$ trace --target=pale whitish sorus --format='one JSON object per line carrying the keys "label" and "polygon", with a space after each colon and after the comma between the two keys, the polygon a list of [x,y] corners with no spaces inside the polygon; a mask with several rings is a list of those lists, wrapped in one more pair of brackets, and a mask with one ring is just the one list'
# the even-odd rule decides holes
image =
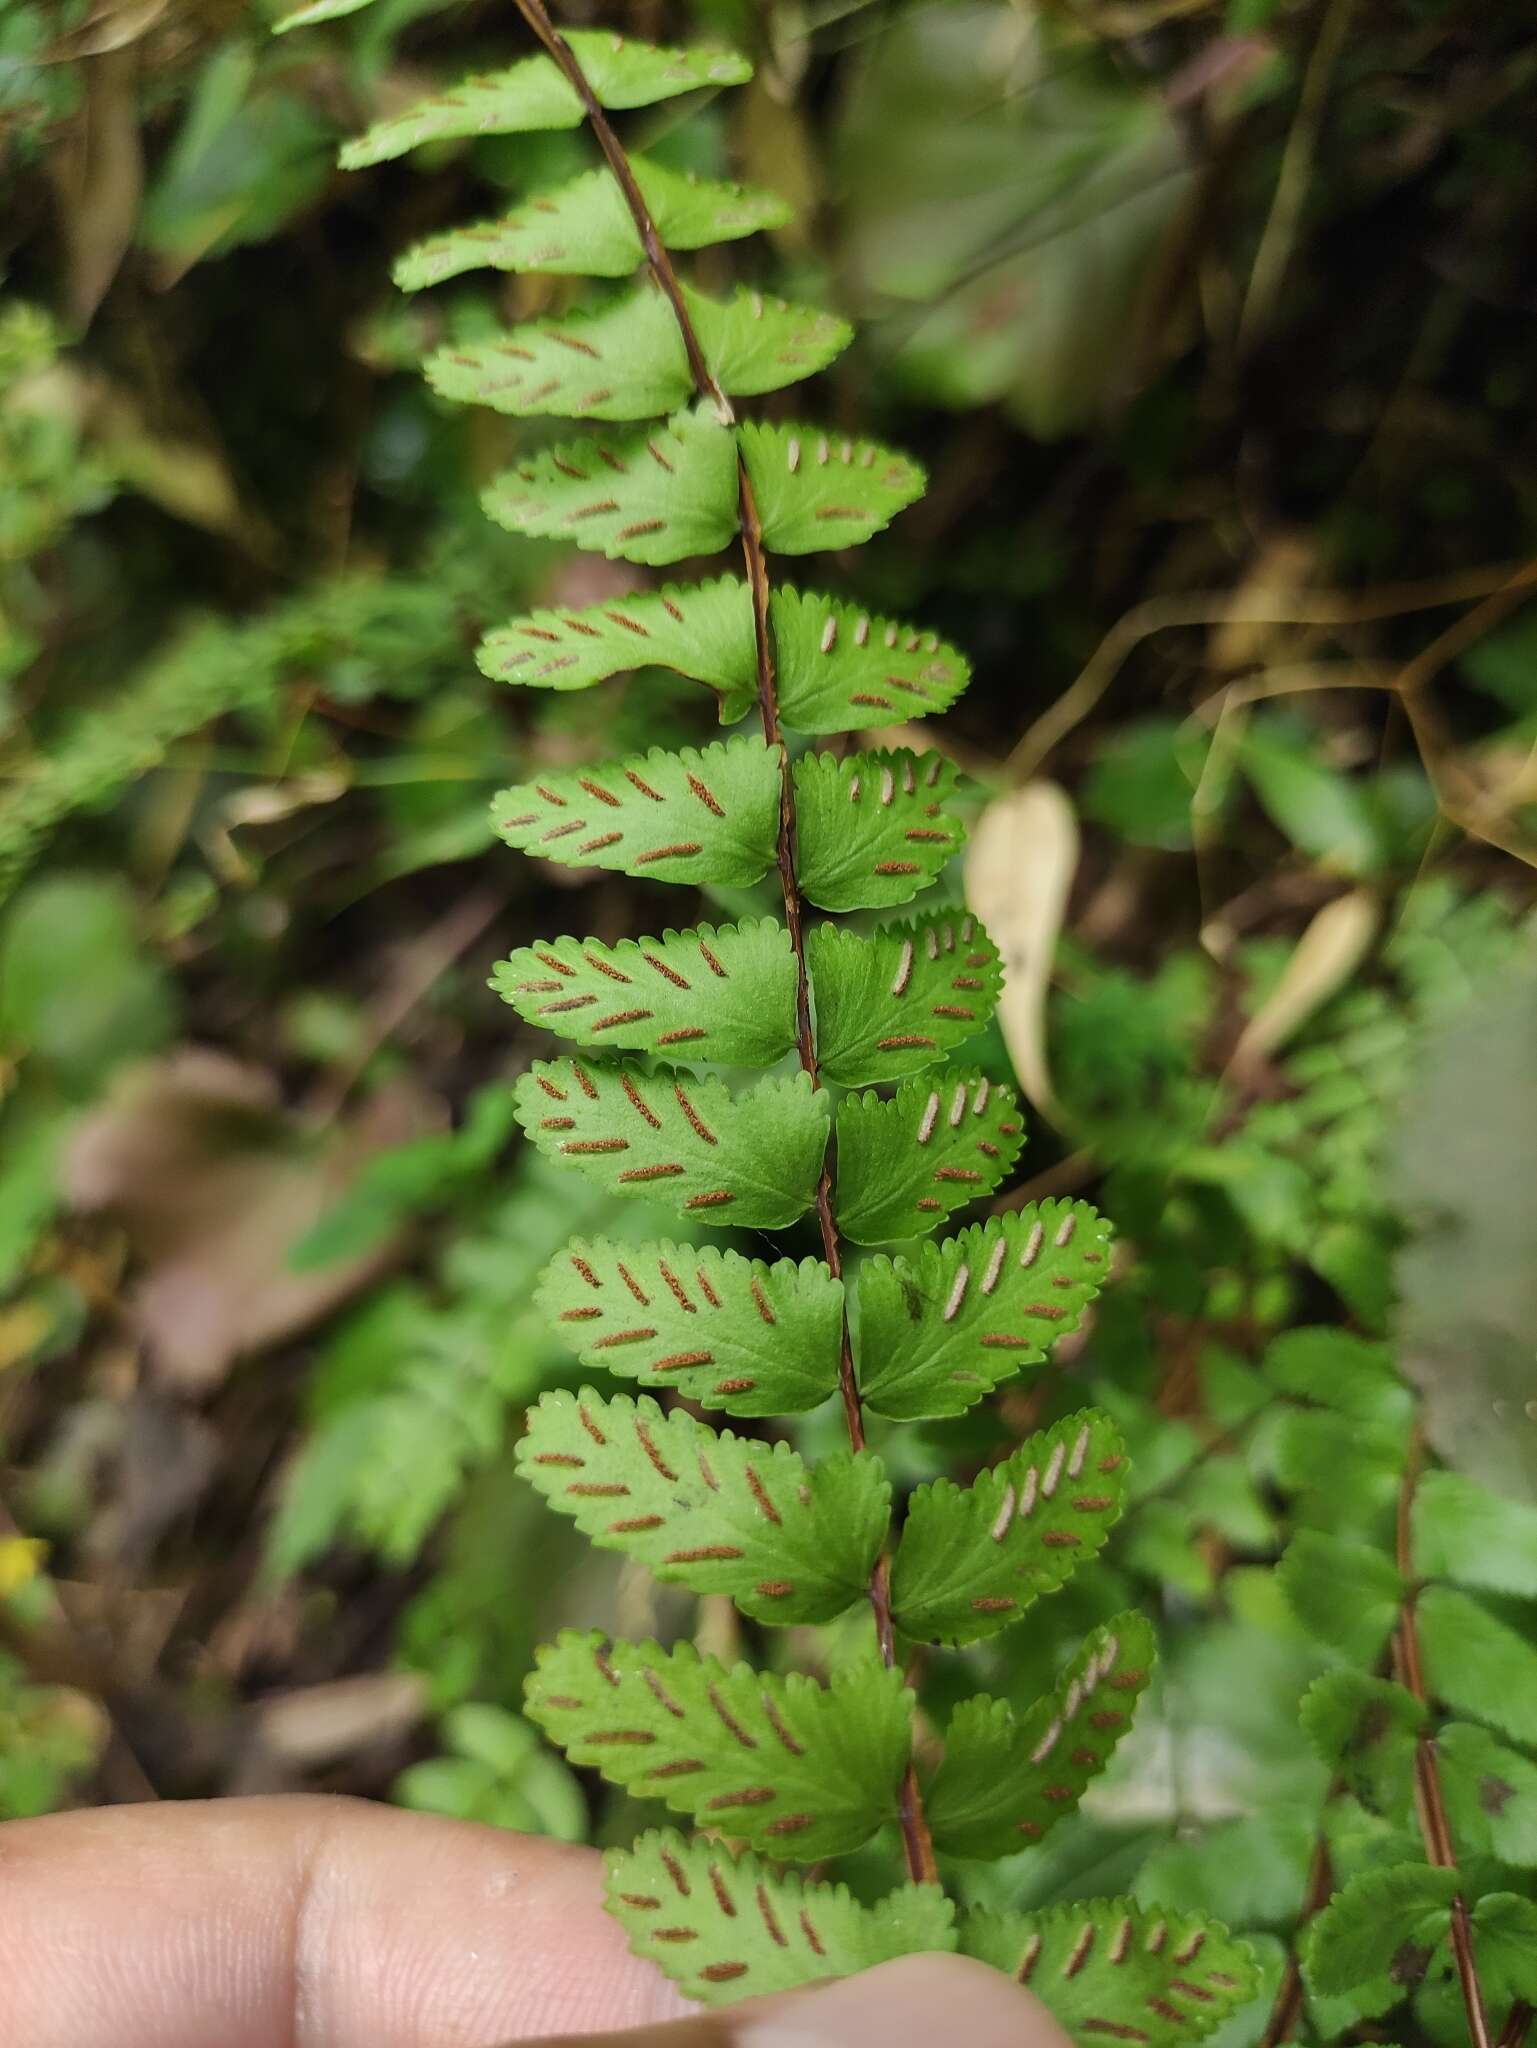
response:
{"label": "pale whitish sorus", "polygon": [[[577,1763],[694,1821],[699,1838],[660,1828],[607,1858],[609,1904],[635,1945],[693,1996],[714,2002],[791,1987],[917,1950],[962,1950],[1026,1981],[1080,2039],[1170,2045],[1213,2030],[1255,1991],[1250,1954],[1213,1922],[1111,1899],[1031,1912],[960,1912],[941,1879],[947,1857],[1000,1857],[1040,1841],[1109,1760],[1151,1671],[1154,1643],[1139,1614],[1116,1616],[1074,1649],[1054,1690],[1026,1710],[977,1695],[955,1710],[938,1757],[914,1757],[914,1701],[898,1662],[905,1644],[959,1647],[1007,1628],[1101,1548],[1125,1500],[1126,1454],[1107,1416],[1070,1414],[969,1485],[920,1486],[893,1531],[890,1481],[865,1440],[865,1414],[923,1419],[961,1414],[1072,1331],[1107,1273],[1109,1230],[1083,1202],[1044,1201],[844,1273],[844,1245],[911,1244],[1005,1182],[1023,1139],[1013,1092],[945,1062],[987,1023],[1001,983],[997,951],[974,917],[951,907],[852,931],[813,913],[899,910],[937,879],[963,841],[950,764],[903,748],[791,755],[783,735],[841,735],[945,710],[967,684],[965,658],[921,628],[769,581],[768,558],[858,545],[922,493],[922,470],[898,451],[810,424],[743,423],[733,402],[813,375],[852,339],[839,318],[743,289],[718,300],[678,281],[668,252],[732,240],[787,219],[773,194],[685,176],[623,152],[604,113],[743,82],[751,67],[723,51],[656,49],[597,31],[558,36],[537,0],[519,0],[539,51],[382,121],[342,153],[355,168],[440,140],[589,124],[605,163],[495,220],[431,238],[396,266],[406,290],[485,267],[629,279],[595,309],[517,325],[490,343],[440,350],[426,370],[441,395],[527,417],[551,413],[612,424],[528,456],[488,489],[485,508],[506,527],[655,567],[733,547],[745,571],[527,615],[490,632],[479,655],[487,675],[536,689],[585,689],[636,667],[667,666],[714,692],[722,723],[754,722],[720,743],[552,773],[496,799],[495,823],[508,843],[545,858],[687,885],[748,887],[777,872],[780,914],[613,944],[565,936],[519,950],[494,982],[522,1017],[585,1050],[535,1063],[518,1087],[519,1120],[538,1147],[616,1191],[649,1195],[686,1234],[643,1245],[573,1242],[544,1276],[542,1305],[586,1365],[742,1418],[797,1413],[839,1398],[850,1448],[810,1465],[787,1445],[714,1428],[649,1396],[549,1393],[531,1414],[519,1461],[531,1482],[593,1540],[698,1593],[726,1593],[755,1624],[828,1623],[863,1602],[874,1619],[866,1650],[823,1681],[570,1630],[538,1657],[527,1711]],[[847,1854],[882,1835],[905,1878],[873,1902],[783,1867]],[[691,1242],[695,1228],[779,1230],[810,1214],[822,1256],[772,1262]],[[368,0],[317,0],[284,27],[354,12]],[[747,1086],[712,1069],[775,1069]]]}

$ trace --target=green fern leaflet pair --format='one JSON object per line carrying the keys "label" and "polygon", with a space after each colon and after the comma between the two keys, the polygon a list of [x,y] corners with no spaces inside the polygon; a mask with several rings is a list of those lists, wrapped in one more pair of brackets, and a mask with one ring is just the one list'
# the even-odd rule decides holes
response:
{"label": "green fern leaflet pair", "polygon": [[[920,1486],[895,1527],[891,1486],[863,1419],[961,1415],[1074,1329],[1108,1272],[1108,1229],[1086,1205],[1046,1201],[931,1240],[956,1210],[994,1195],[1023,1141],[1018,1104],[983,1074],[946,1064],[988,1022],[1002,981],[986,931],[963,910],[905,911],[961,847],[945,761],[903,747],[790,757],[783,735],[840,736],[945,710],[961,694],[968,666],[923,629],[829,595],[771,586],[765,556],[819,554],[865,541],[922,493],[920,467],[898,452],[814,421],[766,425],[738,420],[734,400],[788,386],[822,368],[849,343],[842,320],[745,290],[716,298],[674,280],[665,247],[701,248],[784,222],[774,197],[619,155],[601,112],[593,126],[611,166],[529,197],[509,217],[438,236],[402,257],[396,276],[408,290],[481,267],[627,280],[598,309],[511,327],[497,341],[441,351],[427,366],[442,395],[528,418],[548,414],[604,423],[528,455],[485,496],[491,517],[521,535],[548,536],[649,568],[738,546],[746,576],[638,587],[621,598],[511,620],[479,654],[488,676],[539,689],[587,689],[619,673],[668,666],[716,695],[721,722],[758,721],[710,745],[554,773],[503,792],[494,806],[512,847],[649,881],[745,890],[777,872],[785,914],[617,943],[563,936],[519,951],[497,969],[495,986],[529,1020],[574,1049],[539,1063],[518,1084],[518,1116],[532,1142],[611,1191],[652,1197],[675,1229],[650,1244],[573,1242],[543,1281],[542,1302],[585,1366],[654,1392],[548,1394],[520,1446],[521,1469],[552,1505],[597,1542],[700,1595],[727,1595],[753,1625],[824,1624],[867,1605],[868,1645],[827,1679],[728,1665],[689,1646],[615,1642],[569,1631],[540,1655],[527,1710],[575,1762],[694,1824],[694,1840],[670,1829],[608,1856],[608,1899],[634,1945],[693,1996],[711,2002],[785,1989],[917,1950],[962,1950],[1027,1981],[1083,2041],[1190,2041],[1218,2025],[1254,1993],[1249,1954],[1217,1925],[1112,1900],[1026,1913],[961,1913],[939,1878],[947,1858],[1002,1857],[1038,1842],[1071,1809],[1127,1729],[1154,1644],[1134,1613],[1100,1627],[1025,1710],[978,1696],[954,1712],[942,1745],[917,1724],[901,1661],[912,1646],[960,1648],[1012,1626],[1102,1546],[1126,1499],[1126,1452],[1109,1420],[1092,1412],[1069,1416],[968,1485]],[[396,157],[427,141],[575,126],[596,112],[740,82],[745,61],[708,50],[654,49],[594,31],[560,40],[532,0],[522,8],[545,47],[506,70],[461,83],[367,132],[343,154],[350,166]],[[669,1396],[736,1417],[800,1414],[841,1396],[850,1445],[814,1463],[756,1433],[717,1431]],[[881,1836],[901,1852],[908,1880],[873,1900],[785,1867],[847,1855]],[[815,1214],[823,1255],[774,1261],[693,1241],[708,1229],[779,1231]],[[285,24],[353,12],[365,0],[326,0]],[[844,1272],[845,1247],[902,1246]],[[857,930],[815,913],[898,913]]]}

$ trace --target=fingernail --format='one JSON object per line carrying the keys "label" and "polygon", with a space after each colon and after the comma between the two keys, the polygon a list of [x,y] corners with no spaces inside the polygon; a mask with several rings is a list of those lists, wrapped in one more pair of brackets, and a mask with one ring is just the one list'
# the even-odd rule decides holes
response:
{"label": "fingernail", "polygon": [[734,2048],[878,2048],[933,2048],[947,2040],[962,2048],[1072,2048],[1068,2037],[1037,1999],[1002,1973],[965,1958],[936,1954],[905,1957],[856,1976],[800,1993],[748,2017],[733,2032]]}

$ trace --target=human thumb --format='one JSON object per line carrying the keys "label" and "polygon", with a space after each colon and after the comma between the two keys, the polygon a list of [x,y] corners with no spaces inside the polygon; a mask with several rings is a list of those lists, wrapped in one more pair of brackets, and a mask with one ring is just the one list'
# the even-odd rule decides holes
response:
{"label": "human thumb", "polygon": [[1071,2048],[1069,2038],[1038,2000],[1008,1977],[980,1963],[951,1955],[921,1954],[888,1962],[860,1975],[785,1995],[745,2001],[720,2011],[623,2032],[565,2038],[564,2048],[945,2048]]}

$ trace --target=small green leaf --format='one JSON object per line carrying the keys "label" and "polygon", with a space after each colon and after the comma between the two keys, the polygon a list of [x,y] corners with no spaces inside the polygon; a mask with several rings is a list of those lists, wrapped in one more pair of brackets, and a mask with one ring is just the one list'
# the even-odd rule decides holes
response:
{"label": "small green leaf", "polygon": [[746,886],[759,879],[774,861],[781,780],[781,753],[757,738],[744,736],[698,750],[653,751],[619,762],[556,772],[498,793],[491,808],[496,831],[510,846],[570,865],[616,869],[652,880]]}
{"label": "small green leaf", "polygon": [[1374,1662],[1397,1621],[1404,1585],[1391,1559],[1367,1545],[1305,1530],[1296,1535],[1277,1566],[1280,1583],[1301,1623],[1319,1638],[1365,1667]]}
{"label": "small green leaf", "polygon": [[971,675],[965,656],[929,632],[862,611],[857,605],[780,585],[770,596],[770,616],[776,655],[779,704],[783,723],[791,730],[811,734],[838,734],[899,718],[913,720],[942,711],[962,695]]}
{"label": "small green leaf", "polygon": [[1110,1228],[1086,1203],[1054,1199],[961,1231],[940,1243],[928,1243],[915,1257],[874,1257],[863,1263],[858,1275],[860,1386],[862,1398],[875,1412],[900,1419],[962,1414],[998,1384],[1043,1359],[1054,1342],[1076,1326],[1109,1274]]}
{"label": "small green leaf", "polygon": [[794,1222],[811,1205],[827,1142],[828,1098],[805,1074],[761,1080],[753,1089],[735,1095],[720,1081],[650,1073],[630,1063],[609,1067],[573,1058],[535,1063],[517,1084],[518,1119],[529,1136],[550,1156],[567,1160],[616,1193],[649,1195],[691,1222],[707,1222],[720,1227],[773,1229]]}
{"label": "small green leaf", "polygon": [[[450,344],[429,357],[425,373],[439,396],[519,416],[550,415],[624,422],[655,417],[685,406],[696,394],[695,380],[676,313],[649,274],[597,312],[575,313],[515,326],[487,344]],[[716,301],[684,288],[684,300],[704,358],[721,389],[735,396],[769,392],[816,373],[847,346],[852,329],[830,314],[742,288],[730,301]]]}
{"label": "small green leaf", "polygon": [[1267,1378],[1283,1392],[1318,1404],[1357,1421],[1381,1426],[1402,1425],[1412,1413],[1413,1397],[1395,1369],[1390,1347],[1335,1327],[1312,1326],[1287,1330],[1268,1345],[1261,1362]]}
{"label": "small green leaf", "polygon": [[1018,1716],[1007,1702],[976,1695],[958,1705],[947,1730],[944,1755],[925,1797],[925,1809],[936,1846],[959,1856],[1000,1857],[1041,1840],[1058,1820],[1073,1811],[1091,1779],[1101,1772],[1130,1726],[1136,1700],[1148,1682],[1157,1653],[1152,1628],[1142,1615],[1126,1612],[1091,1634],[1055,1689]]}
{"label": "small green leaf", "polygon": [[854,1850],[897,1813],[899,1785],[910,1755],[913,1700],[899,1673],[872,1660],[840,1669],[827,1687],[796,1673],[784,1678],[739,1664],[731,1670],[685,1643],[668,1652],[653,1643],[609,1643],[601,1633],[567,1630],[536,1654],[536,1668],[526,1687],[526,1711],[578,1766],[590,1767],[641,1797],[655,1798],[782,1860],[812,1861]]}
{"label": "small green leaf", "polygon": [[540,1284],[540,1306],[587,1365],[655,1385],[666,1385],[687,1399],[747,1416],[797,1413],[819,1405],[838,1385],[844,1288],[819,1260],[780,1260],[771,1266],[733,1251],[665,1243],[636,1246],[574,1239],[546,1269]]}
{"label": "small green leaf", "polygon": [[1128,2040],[1140,2048],[1177,2048],[1219,2028],[1258,1993],[1259,1981],[1251,1951],[1220,1924],[1196,1914],[1176,1913],[1122,1899],[1093,1899],[1033,1912],[969,1911],[960,1924],[960,1949],[1027,1985],[1082,2048],[1101,2048],[1104,2041]]}
{"label": "small green leaf", "polygon": [[869,1093],[847,1097],[838,1107],[836,1213],[844,1234],[861,1245],[911,1238],[932,1230],[955,1210],[995,1191],[1006,1179],[1025,1140],[1014,1091],[971,1073],[945,1076],[940,1086],[921,1078],[903,1083],[889,1099]]}
{"label": "small green leaf", "polygon": [[1302,1730],[1321,1759],[1342,1776],[1348,1788],[1373,1809],[1393,1819],[1408,1811],[1412,1793],[1416,1740],[1428,1722],[1427,1711],[1405,1687],[1346,1668],[1323,1674],[1303,1697],[1299,1713]]}
{"label": "small green leaf", "polygon": [[921,466],[898,452],[872,442],[839,437],[812,426],[782,426],[751,423],[739,429],[741,457],[752,490],[765,545],[772,553],[801,554],[859,545],[881,530],[896,514],[923,494],[926,480]]}
{"label": "small green leaf", "polygon": [[[549,57],[539,53],[497,73],[469,77],[374,126],[344,147],[339,158],[344,169],[358,169],[402,155],[424,143],[489,135],[578,127],[584,118],[583,102]],[[564,37],[600,104],[614,110],[646,106],[696,89],[740,84],[752,75],[746,59],[716,49],[655,47],[601,31],[572,30]]]}
{"label": "small green leaf", "polygon": [[684,1048],[688,1057],[749,1067],[772,1067],[795,1043],[796,965],[786,930],[766,918],[717,929],[709,924],[687,932],[666,931],[659,939],[623,940],[614,945],[566,937],[523,948],[495,968],[490,985],[527,1020],[585,1045],[639,1049],[671,1057]]}
{"label": "small green leaf", "polygon": [[523,1475],[599,1547],[625,1552],[661,1580],[684,1585],[699,1594],[724,1593],[753,1620],[779,1625],[822,1623],[835,1618],[863,1596],[889,1524],[890,1486],[879,1460],[871,1453],[836,1452],[809,1466],[783,1442],[772,1445],[713,1430],[681,1408],[665,1412],[650,1398],[602,1398],[588,1390],[548,1392],[532,1410],[516,1455]]}
{"label": "small green leaf", "polygon": [[1296,848],[1320,861],[1328,871],[1368,876],[1380,867],[1385,856],[1384,833],[1360,781],[1325,764],[1317,738],[1300,724],[1261,716],[1250,725],[1239,745],[1238,760],[1264,810]]}
{"label": "small green leaf", "polygon": [[[552,190],[537,194],[507,216],[433,237],[414,246],[394,265],[393,280],[401,290],[415,291],[478,268],[602,277],[625,277],[644,261],[644,251],[628,204],[611,170],[602,166]],[[696,249],[787,224],[793,209],[777,195],[765,190],[683,174],[638,154],[630,155],[630,166],[662,242],[672,250]],[[371,4],[371,0],[329,0],[329,4]]]}
{"label": "small green leaf", "polygon": [[1417,1989],[1449,1928],[1451,1903],[1459,1889],[1457,1873],[1416,1863],[1370,1870],[1354,1878],[1312,1922],[1306,1941],[1307,1974],[1313,1991],[1328,1996],[1349,1996],[1358,2011],[1366,2015],[1385,2012]]}
{"label": "small green leaf", "polygon": [[1509,1891],[1488,1894],[1480,1899],[1472,1915],[1472,1937],[1485,1997],[1496,2011],[1519,1999],[1529,2005],[1537,2004],[1537,1901]]}
{"label": "small green leaf", "polygon": [[669,1830],[643,1835],[630,1850],[609,1851],[605,1859],[608,1907],[625,1929],[635,1953],[656,1963],[688,1996],[712,2005],[793,1989],[826,1978],[856,1973],[902,1955],[955,1949],[954,1905],[938,1885],[907,1885],[870,1906],[856,1901],[845,1887],[809,1883],[792,1874],[777,1874],[748,1852],[735,1857],[716,1844],[687,1841]]}
{"label": "small green leaf", "polygon": [[1417,1601],[1419,1632],[1430,1691],[1457,1711],[1498,1728],[1518,1741],[1537,1745],[1537,1647],[1466,1595],[1443,1586],[1426,1588]]}
{"label": "small green leaf", "polygon": [[581,610],[547,609],[527,614],[486,636],[476,656],[485,675],[524,686],[564,691],[588,688],[614,675],[647,666],[666,667],[709,686],[718,698],[720,723],[729,725],[744,716],[757,700],[756,654],[751,599],[744,581],[723,576],[705,583],[634,592]]}
{"label": "small green leaf", "polygon": [[1436,1754],[1452,1835],[1464,1855],[1490,1855],[1505,1864],[1524,1869],[1537,1868],[1537,1763],[1504,1745],[1484,1729],[1462,1722],[1449,1722],[1436,1731]]}
{"label": "small green leaf", "polygon": [[1413,1553],[1416,1570],[1424,1577],[1446,1579],[1468,1588],[1537,1599],[1537,1507],[1505,1499],[1456,1471],[1434,1471],[1424,1475],[1416,1490],[1413,1513]]}
{"label": "small green leaf", "polygon": [[995,945],[970,913],[933,913],[918,919],[885,926],[867,937],[827,923],[812,929],[806,951],[815,1000],[817,1057],[826,1079],[846,1087],[888,1081],[933,1064],[987,1026],[1002,985],[1002,968]]}
{"label": "small green leaf", "polygon": [[964,1489],[943,1478],[918,1488],[912,1496],[892,1570],[891,1603],[898,1625],[914,1640],[960,1645],[981,1639],[1015,1623],[1039,1597],[1055,1590],[1103,1546],[1125,1503],[1127,1467],[1121,1437],[1107,1416],[1090,1409],[1068,1417],[1026,1440],[1012,1455]]}
{"label": "small green leaf", "polygon": [[804,897],[825,910],[838,911],[899,905],[930,885],[965,840],[960,820],[942,809],[956,782],[954,766],[937,753],[920,758],[907,749],[857,753],[841,758],[823,752],[805,755],[795,763],[798,873]]}
{"label": "small green leaf", "polygon": [[739,531],[737,459],[734,436],[707,407],[679,413],[667,423],[613,433],[599,433],[544,449],[493,481],[482,501],[488,517],[516,533],[556,539],[633,562],[655,566],[722,549]]}

